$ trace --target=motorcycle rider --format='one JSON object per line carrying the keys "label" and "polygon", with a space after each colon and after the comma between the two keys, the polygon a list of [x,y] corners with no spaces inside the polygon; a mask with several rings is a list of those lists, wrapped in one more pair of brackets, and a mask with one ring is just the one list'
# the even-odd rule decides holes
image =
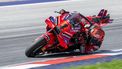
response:
{"label": "motorcycle rider", "polygon": [[[92,20],[91,19],[92,23],[91,21],[92,24],[87,23],[89,22],[84,23],[86,22],[82,22],[84,21],[78,17],[74,18],[76,19],[72,19],[74,20],[70,22],[73,28],[73,30],[77,33],[78,32],[82,32],[83,33],[84,31],[83,37],[84,35],[84,42],[82,42],[82,45],[80,47],[80,52],[84,54],[85,53],[92,53],[100,48],[101,45],[105,34],[104,32],[99,25],[93,23],[96,23]],[[59,13],[61,14],[61,15],[66,17],[72,15],[72,14],[67,11],[63,9],[62,10],[61,9]],[[93,17],[97,19],[99,17]],[[88,19],[90,18],[88,17],[87,17]]]}

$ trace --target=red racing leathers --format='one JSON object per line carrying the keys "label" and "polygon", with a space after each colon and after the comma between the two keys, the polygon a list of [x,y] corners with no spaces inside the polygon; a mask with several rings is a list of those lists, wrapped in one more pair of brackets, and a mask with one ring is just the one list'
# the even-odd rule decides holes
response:
{"label": "red racing leathers", "polygon": [[[85,18],[89,19],[91,21],[92,25],[87,22],[84,21],[83,23],[83,21],[79,23],[79,26],[83,27],[79,29],[80,30],[75,32],[77,33],[78,32],[82,32],[84,35],[84,42],[83,40],[81,47],[80,45],[81,49],[80,47],[81,51],[80,49],[81,53],[92,53],[100,48],[101,45],[105,34],[104,32],[99,25],[102,21],[103,20],[98,20],[101,22],[96,22],[92,19],[96,19],[94,18],[99,19],[100,19],[100,16],[95,16],[93,17],[89,16]],[[68,13],[64,14],[64,13],[61,15],[65,17],[70,15],[71,14],[68,15]],[[76,28],[78,28],[78,26],[74,26],[74,30]]]}

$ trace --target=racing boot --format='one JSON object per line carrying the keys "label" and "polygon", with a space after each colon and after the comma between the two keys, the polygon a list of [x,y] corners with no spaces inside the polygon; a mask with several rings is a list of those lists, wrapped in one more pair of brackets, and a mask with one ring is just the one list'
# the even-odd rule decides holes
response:
{"label": "racing boot", "polygon": [[85,44],[81,44],[79,50],[81,54],[85,54],[86,53],[85,48]]}

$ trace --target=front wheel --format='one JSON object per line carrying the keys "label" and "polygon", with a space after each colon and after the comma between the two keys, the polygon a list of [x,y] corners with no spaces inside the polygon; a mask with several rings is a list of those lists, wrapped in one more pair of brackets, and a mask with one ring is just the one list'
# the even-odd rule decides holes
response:
{"label": "front wheel", "polygon": [[27,57],[35,57],[37,54],[38,56],[40,52],[42,47],[44,47],[47,43],[46,39],[43,37],[41,38],[37,41],[30,47],[26,49],[25,54]]}

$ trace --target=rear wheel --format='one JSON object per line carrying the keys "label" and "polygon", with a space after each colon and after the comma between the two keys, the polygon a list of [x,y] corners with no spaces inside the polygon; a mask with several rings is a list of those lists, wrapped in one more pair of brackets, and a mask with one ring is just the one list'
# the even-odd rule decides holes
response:
{"label": "rear wheel", "polygon": [[41,51],[41,48],[45,46],[47,43],[46,39],[43,37],[41,38],[37,41],[30,47],[26,49],[25,54],[27,57],[35,57],[37,54],[38,56]]}

